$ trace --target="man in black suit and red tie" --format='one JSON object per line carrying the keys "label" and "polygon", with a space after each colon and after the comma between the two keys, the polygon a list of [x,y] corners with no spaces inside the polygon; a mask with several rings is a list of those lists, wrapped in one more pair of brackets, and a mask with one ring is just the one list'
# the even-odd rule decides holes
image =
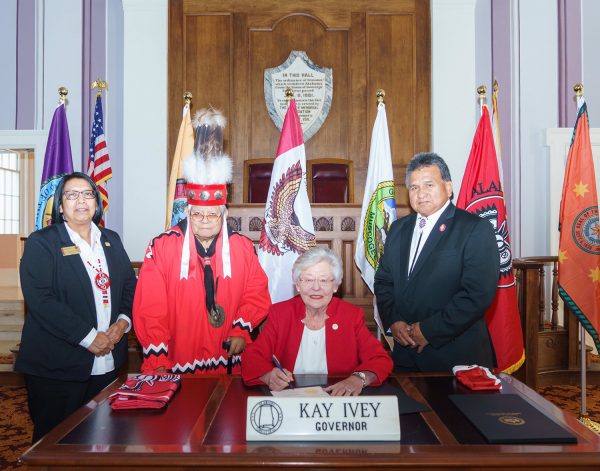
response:
{"label": "man in black suit and red tie", "polygon": [[496,364],[494,352],[484,315],[494,299],[499,271],[499,260],[493,227],[485,220],[452,205],[453,189],[449,170],[443,159],[435,153],[422,153],[414,156],[407,167],[406,183],[411,206],[415,212],[394,222],[388,233],[382,258],[375,276],[375,293],[379,312],[384,328],[391,331],[395,341],[392,355],[397,371],[451,371],[453,366],[473,364],[493,368]]}

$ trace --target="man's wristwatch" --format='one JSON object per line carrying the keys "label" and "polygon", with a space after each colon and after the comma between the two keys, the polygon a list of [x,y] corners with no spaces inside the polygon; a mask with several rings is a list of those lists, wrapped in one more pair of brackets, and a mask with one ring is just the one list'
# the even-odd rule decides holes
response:
{"label": "man's wristwatch", "polygon": [[366,387],[367,384],[366,375],[365,373],[361,371],[357,371],[352,373],[353,376],[356,376],[360,378],[362,382],[362,388]]}

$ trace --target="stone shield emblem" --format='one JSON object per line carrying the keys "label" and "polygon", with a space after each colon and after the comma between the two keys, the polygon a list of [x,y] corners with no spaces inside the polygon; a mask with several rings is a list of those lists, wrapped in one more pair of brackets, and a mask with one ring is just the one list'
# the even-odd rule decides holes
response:
{"label": "stone shield emblem", "polygon": [[304,51],[291,51],[285,62],[277,67],[266,69],[264,73],[264,87],[265,101],[268,113],[276,127],[281,131],[287,107],[286,89],[290,88],[293,92],[304,136],[305,143],[320,129],[330,111],[333,95],[333,76],[331,68],[322,67],[312,62]]}

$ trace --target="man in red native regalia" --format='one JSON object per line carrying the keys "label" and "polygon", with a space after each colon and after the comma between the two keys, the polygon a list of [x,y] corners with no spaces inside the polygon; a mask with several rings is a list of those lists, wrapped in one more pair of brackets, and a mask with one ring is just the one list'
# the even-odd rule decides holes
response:
{"label": "man in red native regalia", "polygon": [[142,372],[211,373],[239,372],[240,353],[250,341],[250,332],[262,322],[271,303],[266,275],[260,265],[252,241],[228,228],[226,203],[227,191],[226,184],[231,181],[232,163],[230,157],[222,153],[222,129],[226,121],[219,112],[202,110],[195,116],[195,153],[184,160],[183,174],[188,204],[186,218],[166,232],[154,238],[148,246],[140,273],[133,306],[133,322],[136,334],[143,348]]}

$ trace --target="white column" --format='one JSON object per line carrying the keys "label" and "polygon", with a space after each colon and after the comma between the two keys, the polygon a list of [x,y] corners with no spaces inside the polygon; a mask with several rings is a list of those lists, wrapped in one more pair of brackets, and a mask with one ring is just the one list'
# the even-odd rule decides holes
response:
{"label": "white column", "polygon": [[123,78],[124,67],[123,54],[123,10],[121,2],[110,1],[106,2],[106,79],[109,85],[110,99],[103,101],[105,117],[105,132],[107,136],[113,172],[113,177],[110,181],[109,186],[110,207],[107,216],[107,227],[121,234],[123,233],[123,226],[124,216],[123,209],[125,182],[123,178]]}
{"label": "white column", "polygon": [[147,244],[151,238],[164,229],[167,181],[166,170],[167,148],[167,66],[168,20],[167,0],[123,0],[124,22],[124,77],[123,100],[123,177],[124,183],[123,206],[123,236],[125,248],[132,260],[142,260]]}
{"label": "white column", "polygon": [[[67,117],[69,129],[74,170],[81,170],[82,128],[82,55],[83,33],[82,27],[83,9],[83,3],[79,0],[54,0],[50,2],[44,2],[43,11],[43,103],[43,129],[49,130],[53,114],[59,99],[58,88],[64,86],[69,90],[67,110]],[[36,181],[40,182],[41,174],[37,175],[38,161],[41,169],[43,164],[43,156],[36,155]]]}
{"label": "white column", "polygon": [[520,256],[555,255],[550,253],[550,242],[547,227],[557,227],[558,221],[550,221],[550,191],[561,191],[561,188],[549,188],[549,152],[545,144],[547,128],[555,128],[558,123],[558,55],[557,51],[558,37],[558,14],[556,2],[548,2],[544,0],[528,0],[519,2],[518,14],[519,44],[514,46],[519,52],[519,77],[518,96],[520,147],[518,151],[519,172],[513,176],[519,179],[520,204],[513,209],[520,212]]}
{"label": "white column", "polygon": [[479,114],[476,90],[478,85],[476,67],[476,0],[431,0],[432,46],[432,150],[442,156],[449,166],[453,181],[455,197],[458,195],[470,149]]}
{"label": "white column", "polygon": [[0,73],[0,88],[3,96],[0,108],[0,129],[15,129],[16,125],[16,90],[17,42],[17,4],[16,0],[6,0],[0,3],[0,45],[0,62],[3,66],[3,73]]}
{"label": "white column", "polygon": [[600,29],[598,25],[600,22],[600,2],[597,0],[582,0],[582,56],[584,94],[588,107],[589,113],[590,127],[600,127],[600,61],[598,58],[598,48],[600,44]]}

